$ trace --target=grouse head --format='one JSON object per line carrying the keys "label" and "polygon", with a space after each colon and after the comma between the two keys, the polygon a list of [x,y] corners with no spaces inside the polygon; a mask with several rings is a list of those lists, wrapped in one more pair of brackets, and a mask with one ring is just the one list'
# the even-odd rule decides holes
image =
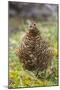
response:
{"label": "grouse head", "polygon": [[37,36],[35,35],[39,34],[39,31],[36,25],[36,23],[32,23],[29,28],[29,31],[30,35]]}

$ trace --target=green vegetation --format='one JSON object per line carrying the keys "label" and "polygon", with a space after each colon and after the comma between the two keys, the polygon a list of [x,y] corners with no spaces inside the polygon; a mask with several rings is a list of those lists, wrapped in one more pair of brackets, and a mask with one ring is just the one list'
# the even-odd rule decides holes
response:
{"label": "green vegetation", "polygon": [[58,40],[57,39],[57,31],[58,33],[57,27],[57,23],[56,21],[54,22],[49,21],[51,22],[45,22],[41,21],[43,22],[37,21],[38,30],[39,29],[41,33],[41,36],[44,36],[45,39],[48,40],[48,41],[53,48],[55,50],[53,51],[54,55],[52,62],[52,68],[51,70],[49,66],[47,70],[46,69],[46,74],[44,71],[39,73],[38,77],[36,77],[34,73],[35,73],[35,71],[33,72],[26,70],[22,67],[22,65],[19,60],[19,59],[16,54],[16,50],[18,46],[19,48],[20,43],[22,40],[22,38],[27,30],[28,30],[28,27],[25,21],[23,20],[22,20],[17,24],[16,20],[17,21],[18,20],[11,19],[10,21],[10,25],[16,28],[19,27],[19,32],[18,30],[14,32],[14,31],[10,33],[9,38],[9,88],[13,88],[26,87],[46,86],[53,86],[58,85],[58,55],[57,50],[58,52],[57,47],[58,42],[57,44]]}

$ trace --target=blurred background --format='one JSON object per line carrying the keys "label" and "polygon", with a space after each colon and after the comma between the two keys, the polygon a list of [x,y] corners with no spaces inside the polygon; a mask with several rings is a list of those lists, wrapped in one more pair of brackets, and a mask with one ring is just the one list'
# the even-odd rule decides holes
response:
{"label": "blurred background", "polygon": [[[54,85],[52,86],[58,85],[58,18],[59,20],[58,15],[58,5],[56,4],[46,4],[36,3],[20,2],[14,2],[9,1],[8,4],[9,7],[8,12],[8,23],[9,39],[9,88],[13,88],[26,87],[43,86],[50,86]],[[28,30],[29,25],[31,21],[35,21],[40,32],[41,32],[41,36],[46,40],[48,40],[49,43],[53,49],[54,56],[52,62],[52,69],[51,71],[49,66],[46,74],[46,75],[48,77],[44,78],[45,77],[45,73],[41,72],[43,73],[41,74],[39,79],[31,72],[23,69],[22,65],[19,61],[18,57],[16,55],[16,48],[18,48],[25,34]],[[32,82],[32,86],[31,84]]]}
{"label": "blurred background", "polygon": [[[56,21],[58,16],[57,13],[58,15],[58,5],[50,4],[45,4],[33,3],[19,2],[21,3],[17,2],[9,2],[9,18],[11,21],[11,18],[15,18],[17,21],[18,25],[14,25],[18,28],[19,28],[19,26],[21,19],[24,19],[27,24],[28,19],[29,20],[33,20],[32,19],[36,21],[36,20],[39,21],[45,21],[43,22],[48,21]],[[9,27],[11,27],[12,30],[13,25]]]}
{"label": "blurred background", "polygon": [[50,4],[44,4],[34,3],[30,3],[22,2],[24,3],[20,2],[21,3],[13,2],[9,2],[9,15],[10,17],[17,16],[18,16],[26,18],[32,17],[33,18],[38,18],[42,20],[48,20],[52,18],[53,16],[53,18],[57,18],[57,11],[58,7],[57,9],[58,5]]}

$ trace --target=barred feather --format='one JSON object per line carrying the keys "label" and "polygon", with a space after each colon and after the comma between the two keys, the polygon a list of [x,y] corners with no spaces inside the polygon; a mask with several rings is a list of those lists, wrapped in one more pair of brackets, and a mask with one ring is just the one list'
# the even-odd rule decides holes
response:
{"label": "barred feather", "polygon": [[19,57],[21,60],[21,61],[26,69],[30,70],[34,70],[39,68],[40,72],[41,71],[47,68],[49,64],[50,63],[53,56],[51,47],[47,44],[49,43],[44,40],[43,39],[41,36],[41,35],[35,24],[31,25],[33,26],[30,26],[29,32],[26,34],[22,41],[21,46],[20,48],[19,46]]}

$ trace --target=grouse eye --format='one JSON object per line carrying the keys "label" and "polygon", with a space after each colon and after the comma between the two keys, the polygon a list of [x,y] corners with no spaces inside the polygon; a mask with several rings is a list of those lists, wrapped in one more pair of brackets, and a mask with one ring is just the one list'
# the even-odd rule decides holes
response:
{"label": "grouse eye", "polygon": [[32,25],[30,25],[30,28],[32,28]]}
{"label": "grouse eye", "polygon": [[34,22],[34,27],[36,25]]}

